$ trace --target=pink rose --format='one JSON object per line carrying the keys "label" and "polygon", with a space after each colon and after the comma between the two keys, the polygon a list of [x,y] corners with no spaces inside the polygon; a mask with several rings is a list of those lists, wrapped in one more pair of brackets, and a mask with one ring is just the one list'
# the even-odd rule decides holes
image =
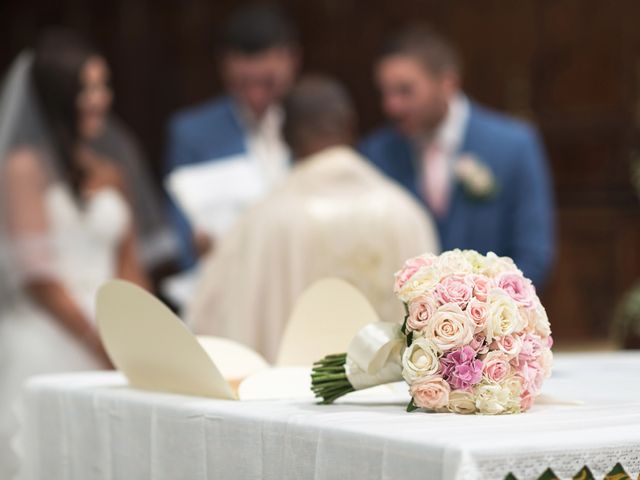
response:
{"label": "pink rose", "polygon": [[523,389],[529,392],[534,396],[538,395],[541,389],[546,373],[538,361],[534,361],[530,362],[522,362],[518,364],[517,371],[522,380]]}
{"label": "pink rose", "polygon": [[529,410],[532,406],[534,402],[535,396],[531,394],[531,392],[524,390],[520,397],[521,409],[522,412]]}
{"label": "pink rose", "polygon": [[477,354],[481,355],[485,354],[489,351],[489,347],[486,343],[486,337],[483,333],[478,333],[473,336],[473,338],[469,344],[469,345]]}
{"label": "pink rose", "polygon": [[432,295],[423,294],[415,298],[409,305],[409,316],[407,320],[407,326],[409,331],[419,331],[426,327],[428,322],[438,308],[437,302]]}
{"label": "pink rose", "polygon": [[485,275],[472,275],[471,277],[473,284],[473,294],[479,301],[486,302],[488,296],[488,292],[495,287],[495,284],[491,278]]}
{"label": "pink rose", "polygon": [[474,298],[473,297],[468,304],[466,311],[467,314],[471,319],[475,325],[475,333],[479,333],[484,331],[486,324],[488,313],[488,305]]}
{"label": "pink rose", "polygon": [[410,387],[410,393],[416,406],[422,408],[431,409],[433,410],[446,407],[449,401],[450,386],[442,377],[435,375],[423,377],[423,378],[413,383]]}
{"label": "pink rose", "polygon": [[527,307],[532,306],[535,294],[535,290],[530,281],[518,273],[504,273],[497,279],[497,286],[503,290],[518,304]]}
{"label": "pink rose", "polygon": [[497,339],[492,343],[491,348],[494,350],[498,350],[504,353],[508,356],[512,358],[517,357],[521,349],[522,345],[522,341],[520,337],[511,335],[507,335]]}
{"label": "pink rose", "polygon": [[397,294],[411,277],[423,267],[428,267],[433,264],[436,258],[435,256],[420,256],[413,258],[406,261],[402,269],[395,274],[395,281],[394,292]]}
{"label": "pink rose", "polygon": [[472,286],[470,281],[465,276],[459,275],[451,275],[446,277],[436,286],[435,293],[436,298],[440,303],[442,305],[452,303],[459,305],[461,309],[465,309],[472,295]]}
{"label": "pink rose", "polygon": [[548,349],[551,349],[554,343],[552,336],[548,336],[546,339],[546,345]]}
{"label": "pink rose", "polygon": [[488,353],[483,362],[484,364],[484,368],[483,372],[488,379],[493,381],[499,383],[506,379],[509,375],[511,371],[511,367],[509,362],[509,358],[503,353],[499,351],[493,351]]}
{"label": "pink rose", "polygon": [[468,345],[456,350],[452,351],[444,355],[440,361],[442,378],[445,379],[454,390],[466,390],[480,381],[482,377],[483,366],[483,362],[476,358],[476,352]]}
{"label": "pink rose", "polygon": [[522,337],[522,346],[520,351],[518,355],[518,360],[519,362],[536,360],[542,353],[544,347],[543,346],[542,340],[538,335],[527,334]]}

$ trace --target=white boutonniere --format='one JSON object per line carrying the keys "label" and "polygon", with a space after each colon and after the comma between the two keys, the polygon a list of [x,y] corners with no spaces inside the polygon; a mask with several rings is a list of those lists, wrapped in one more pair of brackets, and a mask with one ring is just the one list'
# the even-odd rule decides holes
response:
{"label": "white boutonniere", "polygon": [[478,200],[486,200],[492,198],[498,192],[498,186],[494,175],[490,168],[476,156],[472,154],[463,154],[457,160],[454,167],[454,172],[457,179],[463,187],[466,193],[472,198]]}

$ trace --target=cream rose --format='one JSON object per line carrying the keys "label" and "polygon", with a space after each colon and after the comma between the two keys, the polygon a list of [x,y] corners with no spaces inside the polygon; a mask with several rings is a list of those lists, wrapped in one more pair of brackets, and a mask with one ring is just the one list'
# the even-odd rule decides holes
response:
{"label": "cream rose", "polygon": [[435,313],[438,307],[436,299],[431,294],[424,294],[418,296],[412,300],[408,307],[408,311],[407,326],[409,331],[419,331],[426,327],[427,323]]}
{"label": "cream rose", "polygon": [[[523,410],[522,399],[524,392],[521,379],[516,375],[511,375],[501,382],[501,385],[510,392],[510,399],[506,406],[506,413],[517,413]],[[525,408],[529,409],[530,405]]]}
{"label": "cream rose", "polygon": [[398,291],[397,296],[404,302],[408,304],[418,296],[432,290],[437,285],[441,278],[440,270],[434,265],[426,267],[422,267],[408,279]]}
{"label": "cream rose", "polygon": [[548,337],[551,333],[550,323],[546,311],[539,301],[540,300],[536,300],[531,308],[522,308],[521,310],[526,323],[527,332],[534,333],[542,337]]}
{"label": "cream rose", "polygon": [[525,326],[525,321],[520,313],[517,305],[514,301],[507,293],[497,288],[490,291],[487,300],[489,307],[486,329],[487,342],[491,342],[495,337],[502,337],[523,330]]}
{"label": "cream rose", "polygon": [[442,377],[435,375],[428,377],[424,377],[410,385],[410,393],[413,399],[414,404],[418,407],[435,410],[443,408],[447,406],[449,402],[450,386]]}
{"label": "cream rose", "polygon": [[494,252],[490,252],[486,255],[484,267],[480,273],[488,276],[494,279],[504,273],[521,272],[516,266],[512,259],[508,257],[498,257]]}
{"label": "cream rose", "polygon": [[435,345],[443,352],[468,344],[472,341],[475,329],[474,323],[457,304],[451,303],[439,307],[422,333],[425,338],[432,340]]}
{"label": "cream rose", "polygon": [[469,274],[473,273],[474,269],[471,263],[467,259],[461,250],[457,249],[442,253],[439,257],[437,263],[443,277],[451,274],[460,275]]}
{"label": "cream rose", "polygon": [[441,353],[437,346],[430,340],[423,338],[417,338],[412,343],[403,353],[402,362],[403,369],[402,373],[403,377],[410,385],[420,378],[431,376],[438,372],[440,365],[439,361]]}
{"label": "cream rose", "polygon": [[450,391],[449,398],[448,410],[454,413],[463,414],[472,414],[476,412],[476,408],[474,395],[470,392],[463,391],[459,390]]}
{"label": "cream rose", "polygon": [[484,256],[474,250],[465,250],[461,252],[470,265],[471,264],[473,273],[478,273],[484,269],[486,260]]}
{"label": "cream rose", "polygon": [[509,408],[513,406],[514,400],[511,392],[509,388],[497,383],[488,381],[484,381],[477,385],[474,390],[476,399],[475,404],[479,413],[493,415],[505,413],[509,413]]}

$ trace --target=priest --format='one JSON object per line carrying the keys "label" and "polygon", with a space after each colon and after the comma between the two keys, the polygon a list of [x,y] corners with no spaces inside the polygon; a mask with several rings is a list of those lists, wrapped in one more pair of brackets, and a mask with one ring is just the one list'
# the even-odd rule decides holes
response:
{"label": "priest", "polygon": [[336,276],[351,282],[367,296],[383,320],[397,322],[402,321],[402,306],[393,296],[394,272],[400,268],[405,259],[427,251],[438,252],[437,234],[431,220],[420,205],[403,189],[383,176],[351,147],[355,136],[355,112],[348,94],[340,84],[325,77],[307,77],[296,86],[284,103],[285,115],[284,134],[295,158],[294,169],[283,185],[264,201],[245,214],[206,261],[195,296],[187,313],[188,322],[197,333],[221,336],[242,342],[273,361],[295,300],[306,287],[322,277]]}

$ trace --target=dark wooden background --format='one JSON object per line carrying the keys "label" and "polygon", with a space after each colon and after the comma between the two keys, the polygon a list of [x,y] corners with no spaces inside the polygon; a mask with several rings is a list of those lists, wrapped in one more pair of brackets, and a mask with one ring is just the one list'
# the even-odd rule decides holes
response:
{"label": "dark wooden background", "polygon": [[[400,0],[326,0],[282,2],[298,24],[302,34],[305,70],[331,73],[345,82],[353,93],[361,115],[361,130],[366,131],[381,121],[377,94],[371,80],[371,61],[385,33],[412,20],[427,21],[449,36],[460,49],[465,63],[465,89],[473,98],[490,106],[534,121],[541,129],[551,159],[558,212],[558,258],[553,277],[543,296],[559,343],[606,338],[614,304],[640,274],[640,206],[629,181],[629,160],[640,148],[640,2],[629,0],[606,2],[599,0]],[[0,7],[0,70],[5,70],[17,52],[31,44],[42,27],[56,23],[80,30],[100,47],[114,68],[115,108],[138,135],[147,152],[150,166],[157,174],[160,170],[166,120],[172,111],[218,93],[220,86],[212,53],[212,31],[230,10],[244,2],[229,0],[122,0],[100,1],[2,0]]]}

